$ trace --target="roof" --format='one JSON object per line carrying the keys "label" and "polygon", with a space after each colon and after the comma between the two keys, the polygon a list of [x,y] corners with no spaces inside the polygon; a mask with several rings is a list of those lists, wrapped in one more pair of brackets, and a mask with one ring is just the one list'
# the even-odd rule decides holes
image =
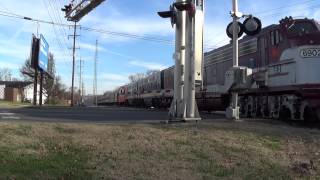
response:
{"label": "roof", "polygon": [[33,83],[34,82],[26,81],[0,81],[0,85],[5,85],[6,87],[17,88],[23,88]]}

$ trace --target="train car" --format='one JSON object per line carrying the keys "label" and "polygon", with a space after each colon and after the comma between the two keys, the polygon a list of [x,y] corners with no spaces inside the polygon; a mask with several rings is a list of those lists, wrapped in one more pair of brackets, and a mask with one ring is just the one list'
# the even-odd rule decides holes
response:
{"label": "train car", "polygon": [[[294,19],[290,17],[281,20],[279,24],[266,27],[258,35],[251,37],[247,36],[239,41],[239,65],[252,69],[252,73],[250,76],[250,83],[246,89],[240,93],[240,106],[241,115],[247,117],[279,118],[283,119],[304,120],[312,121],[319,120],[320,114],[320,71],[318,70],[320,66],[320,28],[319,23],[312,19]],[[225,110],[229,103],[231,87],[227,82],[228,78],[228,71],[232,66],[232,45],[230,44],[205,54],[204,71],[204,96],[210,109],[218,109]]]}
{"label": "train car", "polygon": [[171,67],[170,67],[161,71],[161,80],[162,98],[160,102],[159,101],[159,106],[165,108],[171,107],[170,106],[173,99],[174,91],[173,92],[174,86],[174,66],[173,66]]}
{"label": "train car", "polygon": [[144,105],[148,107],[155,107],[158,105],[157,100],[161,98],[161,71],[156,71],[149,74],[145,79],[144,77],[143,81],[140,99],[141,98],[142,98],[144,102]]}
{"label": "train car", "polygon": [[104,106],[113,105],[117,104],[118,99],[117,98],[117,90],[113,90],[115,91],[110,91],[106,92],[101,96],[98,98],[98,105],[100,106]]}
{"label": "train car", "polygon": [[128,90],[126,100],[127,98],[127,104],[130,106],[135,106],[136,104],[136,102],[138,98],[138,83],[136,82],[135,82],[128,84],[127,87]]}
{"label": "train car", "polygon": [[117,98],[117,104],[120,105],[128,105],[127,95],[128,93],[128,86],[126,85],[124,86],[123,86],[118,89]]}

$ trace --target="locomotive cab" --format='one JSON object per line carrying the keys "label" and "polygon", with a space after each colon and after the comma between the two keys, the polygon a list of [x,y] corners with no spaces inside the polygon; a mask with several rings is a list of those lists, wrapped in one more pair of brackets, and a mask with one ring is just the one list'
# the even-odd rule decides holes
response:
{"label": "locomotive cab", "polygon": [[294,19],[291,17],[284,19],[280,21],[280,25],[283,33],[284,33],[288,40],[288,45],[289,43],[290,47],[294,47],[306,45],[319,45],[320,43],[320,26],[318,22],[312,19]]}

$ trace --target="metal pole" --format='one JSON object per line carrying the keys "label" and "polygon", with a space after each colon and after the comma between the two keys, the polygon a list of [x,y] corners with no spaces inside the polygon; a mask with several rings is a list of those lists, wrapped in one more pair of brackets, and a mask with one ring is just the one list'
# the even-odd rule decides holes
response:
{"label": "metal pole", "polygon": [[[178,11],[177,14],[177,22],[175,27],[176,31],[175,36],[175,50],[174,57],[175,61],[174,76],[174,98],[171,105],[169,115],[172,120],[184,118],[183,94],[183,92],[184,83],[183,82],[184,78],[183,71],[185,62],[186,44],[185,33],[186,35],[186,12],[184,11]],[[185,1],[183,0],[176,0],[177,3]]]}
{"label": "metal pole", "polygon": [[[238,31],[238,18],[237,16],[239,12],[238,11],[238,0],[232,0],[233,8],[233,68],[238,67],[238,60],[239,56],[238,51]],[[232,92],[232,109],[233,109],[237,112],[233,115],[233,119],[237,120],[238,119],[239,119],[237,111],[238,111],[238,93],[234,92]]]}
{"label": "metal pole", "polygon": [[192,69],[195,69],[192,67],[193,55],[193,44],[194,40],[193,31],[193,19],[195,18],[189,19],[191,18],[189,14],[188,15],[186,23],[186,53],[185,70],[184,83],[185,81],[184,88],[184,95],[185,93],[184,100],[185,104],[184,105],[186,110],[185,114],[185,118],[193,118],[194,116],[194,104],[195,102],[193,96],[193,87],[194,82],[191,82],[194,80],[194,76],[192,76]]}
{"label": "metal pole", "polygon": [[37,66],[38,68],[37,63],[34,68],[34,88],[33,101],[33,105],[36,106],[37,104],[37,83],[38,85],[37,80],[38,74],[38,70]]}
{"label": "metal pole", "polygon": [[74,81],[75,65],[75,51],[76,35],[76,22],[74,22],[74,28],[73,43],[73,61],[72,65],[73,63],[72,68],[72,80],[71,95],[71,107],[74,106]]}
{"label": "metal pole", "polygon": [[200,68],[201,73],[201,66],[203,54],[203,13],[204,15],[203,8],[203,2],[198,0],[193,0],[192,3],[195,7],[195,11],[193,15],[189,13],[188,14],[186,25],[187,30],[186,33],[186,55],[185,70],[184,83],[185,81],[184,90],[184,99],[186,111],[186,115],[184,120],[189,121],[202,120],[199,114],[195,96],[196,94],[196,71],[199,72],[198,70],[195,70]]}
{"label": "metal pole", "polygon": [[39,101],[39,105],[42,106],[42,99],[43,95],[42,97],[43,93],[43,73],[44,72],[40,71],[40,86]]}
{"label": "metal pole", "polygon": [[[36,106],[37,104],[37,87],[38,81],[37,83],[38,78],[37,80],[38,76],[38,59],[37,61],[33,63],[36,63],[32,65],[34,65],[33,69],[34,67],[34,88],[33,101],[33,105]],[[39,38],[39,22],[37,22],[37,34],[36,38]]]}

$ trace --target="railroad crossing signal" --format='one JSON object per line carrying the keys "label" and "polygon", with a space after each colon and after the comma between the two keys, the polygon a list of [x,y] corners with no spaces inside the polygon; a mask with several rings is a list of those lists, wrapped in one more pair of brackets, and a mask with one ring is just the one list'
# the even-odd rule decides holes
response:
{"label": "railroad crossing signal", "polygon": [[[70,21],[76,22],[80,21],[82,17],[83,17],[90,12],[95,8],[105,1],[106,0],[72,0],[70,4],[64,6],[64,8],[60,9],[65,12],[67,20]],[[78,2],[76,5],[75,1],[79,1]]]}
{"label": "railroad crossing signal", "polygon": [[[240,22],[238,22],[238,38],[239,38],[245,33],[250,36],[253,36],[257,34],[261,31],[262,27],[262,25],[261,20],[256,17],[254,17],[251,15],[250,15],[244,20],[243,24]],[[229,38],[233,39],[233,22],[231,22],[227,27],[226,32]]]}
{"label": "railroad crossing signal", "polygon": [[[238,66],[239,62],[239,48],[238,39],[243,33],[244,32],[248,35],[252,36],[258,34],[261,30],[262,25],[260,20],[257,18],[250,15],[248,16],[242,14],[238,9],[238,0],[232,0],[232,13],[233,22],[231,22],[228,26],[226,30],[228,37],[232,38],[233,52],[233,65],[232,69],[233,75],[235,75],[237,71],[241,71],[241,68]],[[239,120],[239,111],[240,107],[238,105],[238,92],[234,91],[231,92],[232,96],[232,101],[230,105],[226,110],[226,117],[230,119]],[[239,22],[239,19],[243,17],[247,17],[243,24]]]}
{"label": "railroad crossing signal", "polygon": [[172,26],[176,25],[176,38],[174,58],[175,60],[174,83],[174,98],[171,105],[169,115],[169,120],[180,120],[185,121],[196,120],[201,120],[195,98],[195,93],[196,85],[200,85],[202,80],[202,71],[203,49],[203,37],[204,15],[203,0],[176,0],[176,2],[171,5],[169,11],[157,12],[163,18],[170,18]]}
{"label": "railroad crossing signal", "polygon": [[170,18],[172,27],[174,27],[175,23],[176,25],[177,19],[177,13],[173,5],[171,5],[169,9],[169,11],[166,11],[158,12],[158,15],[163,18]]}

